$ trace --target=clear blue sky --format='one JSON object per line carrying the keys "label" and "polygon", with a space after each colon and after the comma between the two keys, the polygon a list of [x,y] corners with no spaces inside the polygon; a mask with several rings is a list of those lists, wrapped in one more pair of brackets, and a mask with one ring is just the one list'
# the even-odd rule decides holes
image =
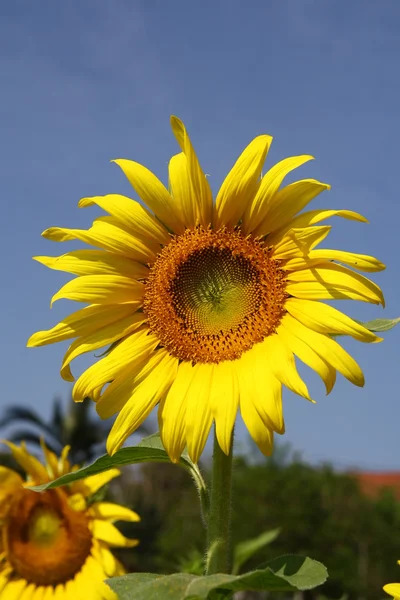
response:
{"label": "clear blue sky", "polygon": [[[398,257],[400,212],[398,190],[400,122],[399,107],[400,3],[396,0],[311,1],[305,0],[205,0],[193,3],[182,0],[122,1],[72,0],[68,2],[18,0],[0,3],[0,55],[2,90],[0,95],[1,259],[1,330],[0,363],[1,407],[14,402],[29,405],[48,416],[54,394],[69,395],[69,386],[61,380],[58,372],[63,352],[61,345],[39,349],[25,349],[26,340],[34,330],[48,328],[78,306],[61,300],[50,311],[49,298],[67,278],[63,274],[51,272],[31,260],[31,255],[61,254],[74,246],[52,244],[39,236],[47,226],[88,227],[95,213],[77,208],[79,198],[90,195],[131,192],[120,171],[108,160],[120,157],[141,161],[166,182],[167,160],[178,149],[169,129],[169,114],[179,115],[186,123],[214,191],[243,147],[257,134],[268,133],[275,137],[268,165],[288,155],[311,153],[318,159],[296,172],[298,177],[317,177],[332,184],[332,190],[315,202],[313,207],[349,208],[368,216],[370,226],[335,219],[329,245],[375,255],[387,264],[387,271],[374,277],[386,293],[387,309],[358,304],[342,305],[355,318],[393,317],[400,314]],[[399,416],[399,329],[386,334],[385,343],[373,346],[345,342],[366,372],[366,387],[359,390],[340,377],[332,395],[325,397],[323,386],[311,372],[305,374],[318,404],[314,406],[286,392],[285,400],[287,434],[283,437],[311,461],[332,460],[336,465],[400,469],[398,445]],[[82,359],[72,367],[76,374],[89,362]]]}

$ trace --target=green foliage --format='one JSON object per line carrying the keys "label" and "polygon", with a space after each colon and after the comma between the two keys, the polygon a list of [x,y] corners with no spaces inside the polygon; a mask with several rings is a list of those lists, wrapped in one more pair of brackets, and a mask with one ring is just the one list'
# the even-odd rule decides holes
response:
{"label": "green foliage", "polygon": [[199,577],[185,573],[164,576],[147,574],[132,574],[107,580],[108,585],[119,595],[120,600],[157,600],[161,598],[165,600],[212,600],[230,598],[232,593],[244,590],[261,591],[278,591],[309,590],[325,582],[327,575],[326,569],[322,564],[307,558],[290,555],[286,555],[273,560],[264,569],[260,569],[239,576],[223,574]]}
{"label": "green foliage", "polygon": [[380,332],[384,332],[388,331],[400,323],[400,317],[393,319],[377,319],[366,322],[360,322],[362,325],[371,331],[376,333]]}
{"label": "green foliage", "polygon": [[266,531],[257,537],[237,543],[234,549],[233,563],[232,574],[237,575],[240,571],[241,567],[258,552],[277,538],[280,532],[280,528],[277,528],[272,530]]}

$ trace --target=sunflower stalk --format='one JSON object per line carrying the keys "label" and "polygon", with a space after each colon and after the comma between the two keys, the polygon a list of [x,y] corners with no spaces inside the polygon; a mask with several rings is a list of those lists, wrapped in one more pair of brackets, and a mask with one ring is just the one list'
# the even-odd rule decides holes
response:
{"label": "sunflower stalk", "polygon": [[231,563],[230,533],[231,525],[231,494],[232,482],[233,434],[229,454],[225,455],[220,446],[214,433],[213,461],[212,472],[210,507],[208,525],[208,546],[206,560],[206,574],[210,575],[218,573],[230,573]]}

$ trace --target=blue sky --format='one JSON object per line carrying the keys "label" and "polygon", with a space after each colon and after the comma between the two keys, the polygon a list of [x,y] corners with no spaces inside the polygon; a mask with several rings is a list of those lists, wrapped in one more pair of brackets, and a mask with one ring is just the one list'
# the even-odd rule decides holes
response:
{"label": "blue sky", "polygon": [[[319,198],[312,207],[349,208],[370,218],[370,226],[336,219],[329,245],[378,256],[388,269],[374,278],[386,292],[387,308],[343,302],[342,307],[354,317],[364,319],[399,316],[398,246],[400,213],[397,184],[400,134],[399,101],[400,4],[396,0],[372,1],[253,0],[248,3],[237,0],[191,2],[158,0],[98,2],[86,0],[66,2],[15,0],[0,6],[0,57],[2,88],[0,99],[0,160],[2,231],[0,238],[2,267],[0,373],[0,405],[27,404],[48,416],[55,393],[68,398],[70,387],[61,380],[58,372],[63,352],[61,345],[37,349],[25,349],[26,340],[34,330],[48,328],[78,306],[62,300],[49,309],[49,297],[67,280],[63,274],[51,272],[31,260],[31,255],[60,254],[75,246],[57,245],[39,237],[48,226],[87,227],[96,213],[76,208],[80,197],[113,192],[132,195],[129,185],[110,159],[124,157],[142,162],[166,182],[168,158],[178,150],[169,128],[169,116],[174,113],[184,120],[214,191],[244,146],[256,135],[266,132],[274,136],[268,166],[289,155],[312,153],[317,159],[298,170],[296,177],[315,177],[332,184],[332,190]],[[398,438],[399,419],[398,350],[400,330],[392,330],[381,344],[374,346],[344,341],[366,372],[366,387],[360,390],[341,378],[328,398],[316,376],[303,370],[317,404],[313,406],[288,392],[285,396],[287,434],[283,437],[311,461],[332,460],[336,465],[383,469],[399,469]],[[89,362],[82,358],[72,369],[77,374]],[[244,429],[239,426],[239,439],[244,439]]]}

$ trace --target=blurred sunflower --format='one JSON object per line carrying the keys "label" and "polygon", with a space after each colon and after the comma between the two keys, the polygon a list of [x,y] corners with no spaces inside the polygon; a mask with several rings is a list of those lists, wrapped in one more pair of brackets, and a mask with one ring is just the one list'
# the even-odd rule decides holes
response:
{"label": "blurred sunflower", "polygon": [[45,460],[44,465],[27,451],[23,444],[19,447],[7,441],[14,457],[27,475],[26,482],[13,470],[0,466],[0,595],[2,600],[107,600],[116,600],[116,596],[104,582],[106,578],[122,574],[125,570],[108,549],[113,546],[134,547],[139,541],[125,538],[113,525],[113,521],[139,521],[138,515],[125,507],[106,502],[94,502],[89,505],[87,499],[113,478],[119,475],[119,471],[114,469],[102,474],[92,476],[63,488],[49,490],[41,494],[31,491],[28,486],[47,482],[73,470],[67,458],[68,447],[64,448],[60,459],[43,445]]}
{"label": "blurred sunflower", "polygon": [[113,454],[159,402],[159,424],[163,443],[172,460],[177,461],[186,444],[194,462],[200,457],[213,422],[220,447],[228,454],[238,407],[249,431],[263,453],[271,453],[274,432],[283,434],[282,384],[310,401],[308,389],[296,370],[294,355],[322,376],[328,394],[333,387],[337,370],[358,387],[364,384],[363,372],[353,358],[332,338],[332,334],[346,334],[364,342],[377,342],[379,338],[355,321],[319,300],[353,299],[384,305],[383,293],[376,284],[349,268],[370,272],[384,270],[384,264],[370,256],[317,247],[327,236],[331,227],[319,224],[333,215],[367,223],[366,218],[350,210],[315,210],[298,214],[314,197],[331,186],[313,179],[303,179],[281,188],[284,177],[290,172],[313,158],[307,154],[282,160],[262,176],[262,167],[273,138],[265,134],[255,138],[245,149],[222,184],[214,204],[211,190],[182,121],[172,116],[172,130],[182,150],[169,162],[169,190],[146,167],[126,159],[115,160],[146,207],[120,194],[82,198],[79,207],[97,205],[109,214],[96,219],[88,230],[52,227],[42,234],[52,241],[79,240],[102,249],[73,251],[58,257],[34,257],[45,266],[77,275],[54,295],[52,301],[63,298],[89,304],[49,330],[37,332],[29,339],[28,346],[39,346],[77,337],[64,356],[61,373],[66,380],[73,380],[69,362],[83,353],[111,344],[110,351],[82,374],[75,383],[72,396],[77,402],[91,396],[102,419],[119,413],[108,438],[108,451]]}

